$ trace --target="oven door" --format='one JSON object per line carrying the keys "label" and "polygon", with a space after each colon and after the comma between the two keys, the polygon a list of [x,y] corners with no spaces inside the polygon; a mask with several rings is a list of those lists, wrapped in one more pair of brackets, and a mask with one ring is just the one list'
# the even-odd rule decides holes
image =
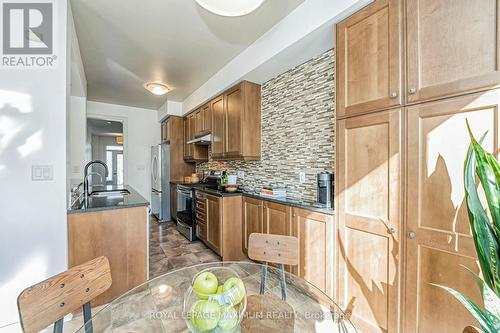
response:
{"label": "oven door", "polygon": [[192,222],[193,218],[194,206],[193,195],[191,190],[184,189],[177,187],[177,219],[182,222],[182,223],[191,227],[193,224]]}

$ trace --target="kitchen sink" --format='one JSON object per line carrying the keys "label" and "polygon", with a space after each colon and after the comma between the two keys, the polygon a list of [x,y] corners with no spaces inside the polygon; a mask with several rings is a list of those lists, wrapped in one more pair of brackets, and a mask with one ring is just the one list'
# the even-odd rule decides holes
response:
{"label": "kitchen sink", "polygon": [[90,194],[91,197],[101,197],[118,196],[129,195],[130,193],[130,191],[126,189],[115,189],[111,190],[98,190],[94,191],[91,193]]}

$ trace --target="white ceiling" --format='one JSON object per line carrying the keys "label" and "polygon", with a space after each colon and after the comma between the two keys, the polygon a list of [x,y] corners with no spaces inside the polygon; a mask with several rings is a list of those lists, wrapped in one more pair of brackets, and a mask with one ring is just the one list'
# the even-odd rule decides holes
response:
{"label": "white ceiling", "polygon": [[120,122],[103,120],[101,119],[87,118],[87,131],[93,135],[102,136],[121,136],[123,133],[123,124]]}
{"label": "white ceiling", "polygon": [[[247,16],[232,18],[217,16],[196,5],[195,0],[71,0],[72,8],[88,85],[88,100],[147,108],[158,109],[168,99],[174,101],[182,101],[211,77],[226,64],[302,3],[305,0],[268,0],[255,12]],[[164,97],[154,96],[143,88],[144,81],[160,80],[168,84],[173,90]]]}

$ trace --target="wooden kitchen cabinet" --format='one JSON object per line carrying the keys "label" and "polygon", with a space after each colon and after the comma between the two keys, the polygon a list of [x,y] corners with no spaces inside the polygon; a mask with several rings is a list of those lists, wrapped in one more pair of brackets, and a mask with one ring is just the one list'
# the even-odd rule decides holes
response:
{"label": "wooden kitchen cabinet", "polygon": [[212,138],[211,146],[212,158],[215,159],[224,158],[225,136],[225,121],[224,100],[224,96],[219,96],[210,102],[212,115],[212,128],[211,132]]}
{"label": "wooden kitchen cabinet", "polygon": [[336,25],[336,50],[337,114],[339,118],[380,110],[402,105],[402,7],[401,0],[377,0]]}
{"label": "wooden kitchen cabinet", "polygon": [[461,265],[466,267],[478,274],[479,268],[473,240],[471,234],[464,193],[463,172],[464,162],[470,141],[465,122],[467,118],[477,139],[488,131],[482,145],[490,152],[497,151],[500,145],[499,130],[500,91],[492,91],[487,93],[479,93],[411,106],[406,109],[408,138],[407,147],[407,182],[406,279],[404,331],[409,333],[426,332],[430,333],[447,332],[461,332],[465,326],[475,324],[475,321],[466,309],[447,292],[432,285],[431,283],[449,286],[461,292],[478,304],[482,304],[481,297],[472,277]]}
{"label": "wooden kitchen cabinet", "polygon": [[69,268],[79,265],[100,256],[105,256],[109,260],[113,282],[110,288],[92,301],[92,305],[96,306],[109,303],[133,288],[144,283],[148,280],[148,237],[149,223],[148,206],[139,207],[93,211],[69,214],[67,215],[68,263]]}
{"label": "wooden kitchen cabinet", "polygon": [[298,238],[299,242],[299,264],[292,267],[292,272],[317,287],[330,297],[333,297],[333,280],[334,252],[333,241],[334,225],[333,216],[293,207],[292,235]]}
{"label": "wooden kitchen cabinet", "polygon": [[170,123],[168,119],[161,123],[161,142],[164,143],[170,143]]}
{"label": "wooden kitchen cabinet", "polygon": [[212,114],[211,105],[212,104],[208,103],[201,108],[202,118],[203,125],[202,126],[201,135],[205,135],[211,133],[212,123]]}
{"label": "wooden kitchen cabinet", "polygon": [[236,261],[246,259],[246,255],[242,251],[241,245],[242,225],[242,200],[241,196],[232,196],[222,197],[208,194],[200,190],[196,190],[196,196],[195,205],[197,228],[197,237],[216,253],[225,261]]}
{"label": "wooden kitchen cabinet", "polygon": [[289,206],[268,201],[263,201],[263,231],[264,233],[280,235],[285,235],[289,236],[292,232],[292,208]]}
{"label": "wooden kitchen cabinet", "polygon": [[263,216],[263,200],[247,197],[243,197],[242,204],[243,204],[242,211],[242,220],[243,224],[242,233],[242,244],[243,252],[248,253],[248,240],[251,233],[264,233]]}
{"label": "wooden kitchen cabinet", "polygon": [[204,126],[203,119],[202,111],[203,110],[199,109],[194,112],[194,117],[193,115],[194,121],[194,137],[198,137],[202,135]]}
{"label": "wooden kitchen cabinet", "polygon": [[208,161],[208,147],[194,144],[190,144],[187,142],[195,138],[196,125],[196,121],[195,114],[191,114],[184,118],[184,160],[192,162],[204,161]]}
{"label": "wooden kitchen cabinet", "polygon": [[206,195],[206,215],[207,237],[207,245],[214,251],[218,254],[222,255],[221,247],[222,243],[222,199],[223,198],[211,195]]}
{"label": "wooden kitchen cabinet", "polygon": [[336,250],[338,258],[338,264],[336,284],[337,288],[337,300],[341,309],[348,309],[352,314],[350,319],[359,330],[365,332],[397,332],[400,294],[399,285],[401,270],[401,239],[402,233],[401,208],[402,125],[401,121],[402,113],[400,109],[396,109],[339,120],[337,131],[337,163],[336,196],[338,200],[336,212],[338,216]]}
{"label": "wooden kitchen cabinet", "polygon": [[463,94],[469,92],[490,89],[500,84],[500,41],[498,37],[500,20],[500,0],[477,0],[473,2],[465,0],[441,0],[437,1],[407,0],[406,10],[407,30],[407,101],[411,103]]}
{"label": "wooden kitchen cabinet", "polygon": [[210,102],[210,106],[212,117],[212,126],[211,130],[212,138],[212,158],[216,160],[230,160],[234,159],[249,160],[256,160],[260,159],[261,124],[261,107],[260,86],[249,82],[244,81]]}

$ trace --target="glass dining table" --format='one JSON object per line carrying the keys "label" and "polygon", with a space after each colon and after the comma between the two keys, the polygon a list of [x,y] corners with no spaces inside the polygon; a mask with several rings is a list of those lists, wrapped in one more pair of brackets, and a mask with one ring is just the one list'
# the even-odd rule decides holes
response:
{"label": "glass dining table", "polygon": [[[237,273],[243,282],[246,290],[247,297],[260,297],[262,264],[247,262],[218,262],[214,263],[201,264],[169,272],[146,282],[123,295],[93,313],[90,324],[94,333],[109,332],[190,332],[186,321],[187,317],[183,307],[186,293],[191,285],[193,278],[198,272],[211,268],[228,267]],[[349,320],[345,313],[323,292],[303,279],[287,272],[285,276],[286,286],[286,306],[291,309],[291,326],[286,330],[277,305],[272,317],[267,318],[265,328],[250,327],[246,322],[246,318],[231,332],[280,332],[284,331],[297,332],[354,333],[358,332]],[[280,284],[280,270],[272,266],[268,266],[263,301],[273,303],[267,305],[274,308],[273,302],[281,302],[282,296],[282,290]],[[85,327],[81,327],[78,332],[85,333]]]}

